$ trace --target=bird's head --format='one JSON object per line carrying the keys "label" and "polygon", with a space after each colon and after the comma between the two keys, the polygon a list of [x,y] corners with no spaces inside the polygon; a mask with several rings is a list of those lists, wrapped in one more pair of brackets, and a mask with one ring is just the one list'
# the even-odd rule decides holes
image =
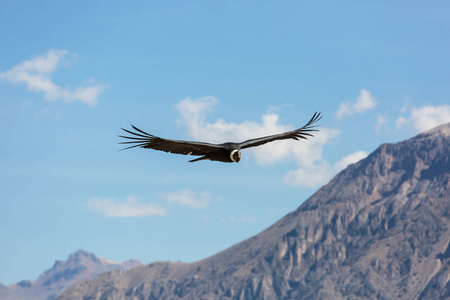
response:
{"label": "bird's head", "polygon": [[236,149],[231,152],[230,157],[232,161],[237,163],[238,162],[240,161],[241,155],[240,150]]}

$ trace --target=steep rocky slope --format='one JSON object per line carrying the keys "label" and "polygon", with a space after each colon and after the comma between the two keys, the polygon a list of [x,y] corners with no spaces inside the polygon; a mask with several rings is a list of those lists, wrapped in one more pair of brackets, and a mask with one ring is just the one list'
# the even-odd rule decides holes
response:
{"label": "steep rocky slope", "polygon": [[259,234],[209,258],[190,264],[163,262],[138,267],[128,272],[116,271],[109,272],[94,280],[80,283],[69,289],[57,299],[63,300],[76,299],[447,299],[450,294],[450,124],[446,124],[408,140],[395,144],[384,144],[365,159],[348,167],[306,201],[296,210]]}

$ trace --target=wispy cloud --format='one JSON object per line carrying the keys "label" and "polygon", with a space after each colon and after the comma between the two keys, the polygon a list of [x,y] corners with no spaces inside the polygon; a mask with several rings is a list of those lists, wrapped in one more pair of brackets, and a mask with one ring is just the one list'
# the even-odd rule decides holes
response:
{"label": "wispy cloud", "polygon": [[108,217],[141,217],[145,216],[166,215],[167,213],[165,209],[161,206],[155,203],[146,203],[148,204],[142,202],[134,196],[130,195],[126,199],[125,201],[121,202],[112,199],[102,198],[94,198],[90,200],[87,204],[88,208],[94,211],[102,214]]}
{"label": "wispy cloud", "polygon": [[450,105],[444,105],[438,106],[426,105],[418,108],[414,107],[409,109],[410,115],[407,117],[400,117],[396,120],[396,124],[397,128],[403,127],[405,126],[410,128],[417,132],[422,132],[433,128],[441,124],[445,123],[450,122]]}
{"label": "wispy cloud", "polygon": [[[324,146],[332,139],[338,136],[340,132],[336,129],[321,127],[319,132],[314,133],[314,137],[306,141],[281,141],[246,150],[246,152],[255,158],[257,164],[266,165],[284,161],[295,161],[298,169],[286,174],[285,179],[289,184],[311,187],[326,183],[342,167],[343,163],[338,164],[338,166],[330,166],[324,159],[322,154]],[[295,128],[293,126],[281,124],[279,120],[279,115],[271,111],[263,115],[260,122],[244,121],[240,123],[231,123],[221,119],[214,122],[207,122],[206,117],[220,101],[216,97],[209,96],[196,99],[187,98],[179,102],[176,106],[181,116],[181,123],[186,126],[189,134],[193,139],[217,143],[228,141],[243,141],[251,138],[284,132]],[[360,156],[354,155],[352,160],[346,158],[345,162],[351,163]]]}
{"label": "wispy cloud", "polygon": [[223,218],[221,220],[222,223],[232,222],[236,222],[251,223],[256,222],[256,218],[255,218],[252,216],[244,213],[240,216],[231,216],[227,219]]}
{"label": "wispy cloud", "polygon": [[23,84],[29,90],[35,92],[42,92],[48,100],[62,100],[66,102],[76,101],[77,100],[91,105],[95,105],[99,95],[104,91],[105,86],[100,84],[87,86],[79,86],[73,89],[62,88],[54,83],[51,78],[51,74],[62,64],[69,53],[67,50],[58,50],[54,49],[49,51],[45,54],[25,61],[15,66],[10,70],[0,73],[0,78],[16,84]]}
{"label": "wispy cloud", "polygon": [[[130,195],[123,201],[119,201],[107,198],[92,198],[87,203],[87,207],[91,210],[109,217],[138,217],[162,215],[168,215],[168,209],[156,202],[143,202],[134,195]],[[216,199],[220,199],[220,197],[212,197],[208,191],[200,192],[195,192],[189,189],[184,189],[182,190],[170,193],[162,194],[158,202],[165,201],[168,203],[174,203],[180,205],[189,207],[193,209],[202,209],[207,207],[212,200]]]}
{"label": "wispy cloud", "polygon": [[379,131],[388,121],[388,119],[385,115],[381,114],[378,114],[377,117],[377,123],[375,127],[375,130]]}
{"label": "wispy cloud", "polygon": [[164,193],[163,197],[167,202],[172,203],[176,203],[182,205],[188,206],[192,208],[206,208],[209,203],[210,203],[211,199],[209,192],[196,193],[189,189],[183,189],[183,190],[176,192],[165,194]]}
{"label": "wispy cloud", "polygon": [[350,116],[356,114],[361,114],[375,107],[377,104],[375,97],[371,93],[371,92],[365,89],[361,89],[359,95],[353,103],[349,102],[344,102],[340,104],[338,109],[336,113],[336,118],[341,119],[345,116]]}
{"label": "wispy cloud", "polygon": [[357,151],[353,153],[346,156],[342,158],[333,165],[333,167],[336,173],[339,172],[344,169],[351,164],[358,162],[368,156],[368,153],[364,151]]}

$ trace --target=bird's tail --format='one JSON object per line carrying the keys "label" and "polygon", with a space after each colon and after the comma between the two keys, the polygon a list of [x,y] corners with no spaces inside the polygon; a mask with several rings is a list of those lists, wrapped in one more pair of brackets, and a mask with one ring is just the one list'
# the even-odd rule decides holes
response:
{"label": "bird's tail", "polygon": [[202,156],[202,157],[191,160],[188,162],[194,162],[206,159],[206,156]]}

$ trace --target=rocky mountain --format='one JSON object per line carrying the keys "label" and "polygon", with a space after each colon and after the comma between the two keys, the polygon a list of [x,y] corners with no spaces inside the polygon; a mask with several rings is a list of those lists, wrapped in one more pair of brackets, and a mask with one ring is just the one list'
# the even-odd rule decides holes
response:
{"label": "rocky mountain", "polygon": [[60,296],[58,300],[91,299],[273,299],[450,299],[450,127],[449,123],[405,141],[394,144],[383,144],[365,159],[348,167],[303,203],[300,207],[257,235],[211,257],[192,263],[159,262],[141,266],[127,272],[117,270],[106,273],[94,280],[81,282],[70,288]]}
{"label": "rocky mountain", "polygon": [[136,260],[129,260],[123,263],[118,263],[99,258],[93,254],[80,250],[69,256],[67,261],[56,261],[52,268],[46,271],[35,281],[22,281],[16,284],[6,287],[0,284],[0,299],[5,300],[14,300],[18,299],[27,300],[49,300],[53,299],[65,289],[79,281],[92,279],[97,277],[101,274],[115,269],[125,271],[142,264]]}

